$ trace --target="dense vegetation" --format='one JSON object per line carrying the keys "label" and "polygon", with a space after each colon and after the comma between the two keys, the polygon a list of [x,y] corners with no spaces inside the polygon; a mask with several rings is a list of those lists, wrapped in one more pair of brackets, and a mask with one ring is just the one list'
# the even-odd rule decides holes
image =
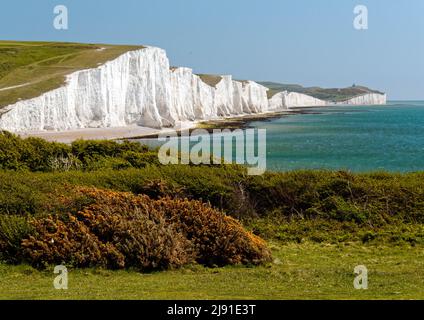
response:
{"label": "dense vegetation", "polygon": [[139,168],[144,167],[148,164],[158,164],[157,153],[140,144],[125,142],[121,144],[111,141],[76,141],[70,145],[65,144],[48,142],[39,138],[34,138],[22,139],[17,136],[6,132],[0,133],[0,169],[7,170],[43,172],[51,172],[77,170],[90,170],[110,168],[119,169],[134,167]]}
{"label": "dense vegetation", "polygon": [[[424,173],[396,174],[383,173],[355,174],[344,171],[299,171],[280,173],[269,172],[262,176],[247,176],[245,168],[238,166],[209,166],[159,165],[155,150],[130,142],[119,143],[111,141],[77,141],[70,145],[46,142],[36,138],[22,139],[5,132],[0,137],[0,240],[3,259],[20,258],[41,264],[70,258],[77,265],[108,265],[110,261],[100,254],[96,263],[92,261],[79,263],[74,251],[50,258],[51,248],[47,246],[44,258],[38,258],[25,251],[44,241],[48,230],[58,236],[55,230],[48,229],[51,223],[67,234],[67,223],[76,217],[79,222],[78,228],[73,228],[75,237],[94,237],[104,245],[109,242],[103,236],[113,231],[111,219],[119,225],[130,225],[134,223],[141,231],[146,223],[151,223],[150,219],[143,219],[132,209],[123,214],[104,199],[110,191],[111,198],[124,196],[157,209],[164,221],[153,228],[151,236],[167,241],[181,222],[167,230],[170,212],[184,212],[202,212],[198,218],[211,215],[219,219],[208,218],[200,223],[208,230],[218,230],[216,226],[208,229],[208,223],[224,219],[221,211],[239,220],[251,231],[263,238],[284,243],[300,242],[403,244],[416,245],[424,243]],[[195,250],[195,260],[206,265],[233,263],[254,263],[268,260],[267,250],[244,231],[247,237],[227,253],[199,244],[209,253],[203,254]],[[151,265],[123,260],[113,267],[126,265],[147,269],[153,266],[178,266],[180,261],[189,261],[188,256],[176,254],[176,261],[167,258],[168,264],[155,262]],[[99,197],[94,211],[91,202],[78,201],[81,188],[94,188]],[[116,257],[131,256],[131,248],[115,249]],[[104,234],[92,228],[97,218],[104,220]],[[96,218],[85,220],[80,215],[87,210],[95,213]],[[210,240],[210,236],[218,237],[217,233],[210,233],[207,242],[212,246],[223,239]],[[196,246],[193,237],[184,233],[192,246]],[[228,233],[219,231],[229,237],[234,228],[230,227]],[[123,238],[129,235],[122,232],[115,240]],[[237,228],[242,228],[233,220],[227,220]],[[186,248],[183,243],[175,244],[175,248]],[[186,209],[173,211],[180,204]],[[239,248],[247,248],[248,252],[240,253]],[[192,229],[194,220],[185,226]],[[128,216],[135,217],[133,222],[127,221]],[[215,247],[228,248],[220,244]],[[223,229],[225,224],[218,223]],[[113,192],[128,192],[123,194]]]}
{"label": "dense vegetation", "polygon": [[73,196],[62,199],[66,206],[66,214],[57,214],[30,220],[29,231],[22,241],[20,245],[11,246],[5,241],[3,252],[16,251],[5,256],[18,262],[27,261],[36,266],[65,263],[80,267],[99,266],[114,269],[133,267],[145,271],[173,268],[196,262],[208,266],[223,266],[229,264],[259,264],[270,260],[270,254],[263,241],[245,230],[237,221],[197,201],[165,198],[153,200],[147,196],[136,196],[130,193],[106,191],[93,188],[79,188]]}
{"label": "dense vegetation", "polygon": [[323,100],[331,101],[336,102],[340,102],[345,101],[358,96],[370,93],[377,93],[381,94],[383,93],[363,86],[353,86],[345,88],[331,88],[309,87],[304,87],[300,85],[292,84],[283,84],[271,82],[261,82],[261,84],[270,89],[268,92],[268,96],[269,98],[279,92],[285,91],[302,93]]}
{"label": "dense vegetation", "polygon": [[113,59],[128,51],[142,48],[139,46],[119,46],[103,45],[68,43],[44,42],[30,42],[0,41],[0,108],[18,101],[18,99],[28,99],[38,96],[47,91],[60,87],[64,82],[66,75],[79,70],[96,67],[100,64]]}
{"label": "dense vegetation", "polygon": [[[33,138],[23,139],[5,132],[0,135],[0,163],[5,175],[0,193],[0,258],[9,262],[27,262],[39,267],[65,262],[78,267],[100,266],[114,269],[133,267],[144,271],[177,267],[194,262],[209,266],[220,266],[228,264],[257,264],[270,261],[270,253],[262,240],[246,231],[236,220],[209,206],[198,201],[167,195],[167,191],[173,191],[159,180],[153,180],[140,187],[145,196],[136,196],[132,193],[115,192],[106,190],[81,188],[76,185],[70,187],[66,178],[57,184],[48,182],[42,186],[14,184],[15,178],[21,177],[23,183],[30,171],[44,173],[38,177],[46,177],[45,172],[51,172],[54,178],[61,172],[76,173],[91,172],[97,175],[110,169],[112,174],[131,168],[142,168],[158,165],[157,154],[138,143],[105,141],[77,141],[70,145],[49,142]],[[24,187],[32,199],[27,199],[22,188],[17,200],[5,190]],[[6,176],[12,173],[16,175],[9,185]]]}

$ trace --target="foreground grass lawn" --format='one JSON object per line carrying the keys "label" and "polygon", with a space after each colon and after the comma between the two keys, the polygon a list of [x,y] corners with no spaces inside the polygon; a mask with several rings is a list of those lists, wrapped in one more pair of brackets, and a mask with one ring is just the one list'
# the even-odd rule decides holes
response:
{"label": "foreground grass lawn", "polygon": [[[7,299],[424,299],[424,254],[423,247],[396,247],[380,246],[299,244],[285,245],[273,244],[274,264],[261,267],[230,267],[215,269],[207,269],[199,266],[195,266],[176,271],[160,272],[149,274],[141,274],[134,271],[113,271],[94,269],[81,270],[69,269],[69,290],[61,291],[53,289],[54,276],[52,269],[41,272],[27,266],[18,266],[0,265],[0,299]],[[353,288],[353,268],[358,265],[365,265],[369,272],[369,290],[357,290]]]}

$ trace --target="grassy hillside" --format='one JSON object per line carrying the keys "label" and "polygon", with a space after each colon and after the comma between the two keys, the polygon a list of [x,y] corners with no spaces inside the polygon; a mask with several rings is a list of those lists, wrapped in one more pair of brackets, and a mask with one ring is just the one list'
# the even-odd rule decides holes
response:
{"label": "grassy hillside", "polygon": [[319,99],[337,102],[344,101],[360,95],[363,95],[369,93],[378,93],[382,94],[383,93],[363,86],[354,86],[346,88],[331,88],[309,87],[304,87],[300,85],[292,84],[284,84],[272,82],[260,82],[261,84],[270,89],[268,92],[268,96],[269,98],[279,92],[285,91],[303,93],[314,97]]}
{"label": "grassy hillside", "polygon": [[16,102],[20,99],[29,99],[38,96],[47,91],[60,87],[64,82],[66,75],[81,69],[92,68],[111,60],[128,51],[143,48],[140,46],[117,46],[98,44],[61,43],[51,42],[26,42],[0,41],[0,108]]}

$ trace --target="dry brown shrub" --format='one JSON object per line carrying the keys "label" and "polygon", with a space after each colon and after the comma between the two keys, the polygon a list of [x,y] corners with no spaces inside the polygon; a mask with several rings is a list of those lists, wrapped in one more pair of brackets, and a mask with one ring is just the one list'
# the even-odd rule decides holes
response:
{"label": "dry brown shrub", "polygon": [[238,221],[198,201],[164,198],[156,201],[156,204],[170,222],[176,225],[178,230],[182,232],[195,246],[197,261],[202,264],[210,266],[215,265],[221,266],[229,264],[259,264],[270,260],[271,256],[265,242],[260,238],[245,230]]}
{"label": "dry brown shrub", "polygon": [[143,195],[137,196],[130,193],[108,191],[91,188],[80,188],[71,202],[66,198],[67,204],[75,203],[69,207],[81,209],[63,216],[53,216],[33,221],[34,234],[22,242],[23,256],[37,267],[54,263],[66,263],[81,267],[92,266],[100,266],[110,268],[123,268],[134,267],[146,271],[150,270],[174,268],[196,261],[207,266],[233,264],[257,264],[269,261],[271,256],[264,241],[248,232],[234,219],[198,201],[164,198],[155,200]]}

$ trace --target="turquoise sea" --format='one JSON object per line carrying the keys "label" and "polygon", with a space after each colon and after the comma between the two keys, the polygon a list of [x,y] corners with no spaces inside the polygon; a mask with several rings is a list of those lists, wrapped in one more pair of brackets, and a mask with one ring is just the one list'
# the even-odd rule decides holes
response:
{"label": "turquoise sea", "polygon": [[[250,127],[267,130],[267,170],[286,171],[296,169],[345,169],[357,172],[365,172],[383,170],[394,172],[407,172],[424,170],[424,101],[393,101],[384,106],[342,106],[311,108],[305,110],[306,114],[296,114],[280,118],[265,121],[251,122]],[[159,145],[156,139],[141,139],[140,142],[155,147]]]}
{"label": "turquoise sea", "polygon": [[359,106],[351,107],[341,106],[311,109],[307,111],[313,114],[299,114],[277,119],[251,123],[256,128],[267,129],[267,169],[283,171],[302,168],[348,169],[354,171],[366,171],[385,170],[395,172],[404,172],[424,170],[424,101],[394,101],[385,106]]}

